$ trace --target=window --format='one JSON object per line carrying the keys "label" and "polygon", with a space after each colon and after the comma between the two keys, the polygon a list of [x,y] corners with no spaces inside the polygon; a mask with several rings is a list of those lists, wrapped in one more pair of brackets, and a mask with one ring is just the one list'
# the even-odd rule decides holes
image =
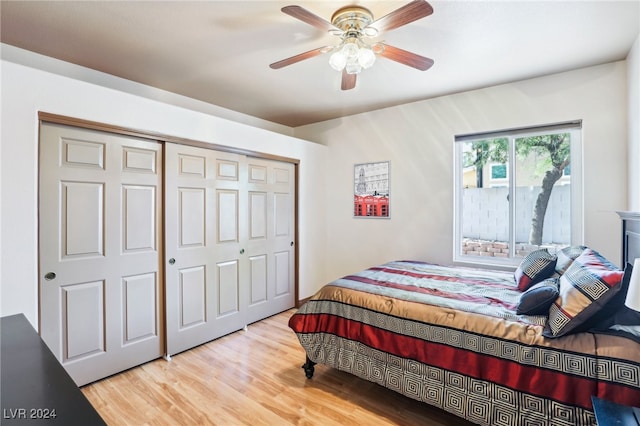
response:
{"label": "window", "polygon": [[507,165],[505,164],[495,164],[491,165],[491,178],[494,179],[506,179],[507,177]]}
{"label": "window", "polygon": [[571,122],[533,128],[508,130],[481,134],[457,136],[455,143],[456,170],[455,175],[455,223],[454,260],[458,262],[477,263],[496,265],[516,265],[527,253],[540,248],[546,248],[553,253],[567,245],[583,244],[582,221],[581,143],[580,136],[581,122]]}

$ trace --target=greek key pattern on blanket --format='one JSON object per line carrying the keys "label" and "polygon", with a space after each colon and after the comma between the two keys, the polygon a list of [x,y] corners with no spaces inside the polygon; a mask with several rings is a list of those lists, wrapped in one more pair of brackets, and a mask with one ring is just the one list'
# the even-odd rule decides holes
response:
{"label": "greek key pattern on blanket", "polygon": [[451,346],[523,364],[538,366],[551,370],[583,376],[597,377],[601,380],[622,382],[635,386],[640,386],[640,380],[637,365],[625,365],[604,360],[597,361],[595,357],[574,353],[568,353],[547,348],[531,346],[488,336],[474,334],[442,326],[438,326],[401,318],[334,301],[318,300],[308,304],[312,309],[313,313],[323,313],[333,315],[353,321],[371,325],[384,330],[421,339],[430,342],[441,343]]}
{"label": "greek key pattern on blanket", "polygon": [[[300,341],[310,358],[315,362],[334,367],[393,390],[416,400],[425,402],[478,424],[484,425],[511,426],[515,424],[538,425],[595,425],[595,418],[592,412],[577,407],[573,407],[531,395],[515,391],[488,381],[476,379],[450,371],[431,366],[412,360],[404,359],[331,334],[316,333],[299,335]],[[486,403],[488,399],[493,399],[493,404]]]}

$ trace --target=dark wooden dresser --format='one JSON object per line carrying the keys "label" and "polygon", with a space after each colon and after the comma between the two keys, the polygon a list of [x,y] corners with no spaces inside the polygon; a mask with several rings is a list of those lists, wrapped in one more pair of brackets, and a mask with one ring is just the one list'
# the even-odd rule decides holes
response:
{"label": "dark wooden dresser", "polygon": [[19,314],[0,318],[1,333],[0,338],[0,374],[1,378],[0,401],[2,410],[0,424],[5,425],[106,425],[106,424],[34,329],[23,314]]}
{"label": "dark wooden dresser", "polygon": [[621,267],[624,268],[627,262],[629,263],[633,263],[635,258],[640,258],[640,212],[617,212],[622,221],[622,260]]}

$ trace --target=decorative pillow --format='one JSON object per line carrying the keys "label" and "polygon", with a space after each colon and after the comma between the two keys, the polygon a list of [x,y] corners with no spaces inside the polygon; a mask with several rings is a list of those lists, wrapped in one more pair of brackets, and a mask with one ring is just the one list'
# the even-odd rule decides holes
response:
{"label": "decorative pillow", "polygon": [[608,332],[610,327],[616,325],[625,325],[640,326],[640,313],[626,307],[625,302],[630,283],[630,279],[633,269],[632,263],[627,263],[619,290],[614,297],[609,300],[606,305],[602,308],[585,323],[581,326],[579,331],[602,332]]}
{"label": "decorative pillow", "polygon": [[548,337],[559,337],[579,330],[582,324],[586,322],[613,298],[621,289],[621,283],[624,272],[618,268],[594,250],[587,248],[574,261],[560,278],[559,283],[559,296],[549,309],[549,319],[542,334]]}
{"label": "decorative pillow", "polygon": [[559,294],[558,285],[558,278],[549,278],[532,286],[521,295],[517,308],[516,313],[524,315],[548,315],[549,309],[551,305],[557,298]]}
{"label": "decorative pillow", "polygon": [[572,246],[566,247],[557,252],[557,262],[555,268],[555,272],[560,275],[564,274],[565,272],[575,259],[580,256],[587,247],[579,245],[581,246]]}
{"label": "decorative pillow", "polygon": [[555,270],[557,258],[555,255],[551,254],[545,249],[541,249],[532,252],[526,255],[516,270],[514,275],[518,289],[523,292],[533,285],[551,276]]}

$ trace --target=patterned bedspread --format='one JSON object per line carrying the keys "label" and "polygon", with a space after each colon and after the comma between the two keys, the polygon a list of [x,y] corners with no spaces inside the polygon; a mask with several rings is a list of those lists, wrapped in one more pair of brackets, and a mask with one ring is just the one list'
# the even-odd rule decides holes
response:
{"label": "patterned bedspread", "polygon": [[521,293],[516,289],[512,273],[440,266],[411,261],[398,261],[371,268],[339,279],[322,288],[293,315],[289,324],[298,337],[310,360],[344,370],[397,391],[412,398],[430,403],[478,424],[523,424],[524,418],[528,424],[595,424],[590,397],[596,396],[629,405],[640,405],[640,344],[618,336],[580,333],[554,339],[541,336],[546,317],[516,315],[515,310]]}

